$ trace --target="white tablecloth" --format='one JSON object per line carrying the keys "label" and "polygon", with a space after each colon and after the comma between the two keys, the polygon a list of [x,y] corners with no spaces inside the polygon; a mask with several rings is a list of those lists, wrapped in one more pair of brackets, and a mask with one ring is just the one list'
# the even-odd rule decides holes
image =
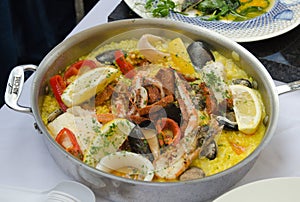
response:
{"label": "white tablecloth", "polygon": [[[42,136],[34,128],[34,118],[29,115],[16,112],[3,105],[0,111],[0,129],[1,133],[0,146],[1,161],[0,168],[0,185],[4,185],[29,188],[42,190],[51,188],[60,181],[71,179],[65,175],[55,163],[45,146]],[[236,186],[261,179],[277,177],[297,176],[300,177],[300,118],[300,91],[286,94],[280,96],[280,114],[278,128],[271,141],[259,157],[255,165],[250,171]],[[90,27],[107,22],[107,17],[114,9],[121,0],[101,0],[74,29],[69,36]],[[26,83],[19,103],[30,107],[30,88],[32,77]],[[98,201],[103,201],[99,198]]]}

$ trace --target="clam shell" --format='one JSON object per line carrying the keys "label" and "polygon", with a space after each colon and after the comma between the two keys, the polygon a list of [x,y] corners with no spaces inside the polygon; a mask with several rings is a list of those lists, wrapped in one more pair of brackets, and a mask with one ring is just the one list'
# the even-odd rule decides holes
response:
{"label": "clam shell", "polygon": [[102,171],[110,173],[111,171],[119,169],[125,167],[133,167],[138,169],[144,175],[145,175],[144,181],[150,181],[153,179],[154,175],[154,168],[151,162],[151,161],[139,154],[134,153],[125,151],[121,151],[123,152],[117,152],[103,157],[97,165],[96,168]]}

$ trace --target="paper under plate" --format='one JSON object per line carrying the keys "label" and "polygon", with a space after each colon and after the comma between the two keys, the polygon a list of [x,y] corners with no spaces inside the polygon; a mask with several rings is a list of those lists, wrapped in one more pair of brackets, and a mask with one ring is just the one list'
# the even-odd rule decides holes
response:
{"label": "paper under plate", "polygon": [[[169,16],[165,18],[167,19],[185,22],[207,28],[213,30],[234,40],[238,42],[245,42],[256,41],[271,38],[280,35],[289,31],[296,27],[300,24],[300,0],[275,0],[274,5],[270,11],[265,14],[258,17],[246,21],[236,22],[208,21],[201,20],[200,18],[187,16],[177,13],[171,12]],[[146,0],[124,0],[127,5],[136,13],[143,18],[153,18],[153,16],[145,11],[144,6]]]}
{"label": "paper under plate", "polygon": [[234,189],[224,194],[218,198],[212,202],[277,202],[294,201],[292,202],[300,201],[300,190],[299,192],[300,184],[300,177],[288,177],[286,178],[275,178],[258,181],[241,186]]}

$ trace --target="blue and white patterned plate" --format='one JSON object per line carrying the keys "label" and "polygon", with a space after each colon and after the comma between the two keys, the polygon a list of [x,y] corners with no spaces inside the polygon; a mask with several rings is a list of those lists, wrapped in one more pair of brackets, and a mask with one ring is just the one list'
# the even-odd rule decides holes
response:
{"label": "blue and white patterned plate", "polygon": [[[237,22],[213,21],[204,21],[197,17],[192,17],[172,12],[170,14],[167,18],[176,21],[180,21],[189,23],[203,27],[213,30],[234,40],[238,42],[248,42],[261,40],[271,38],[280,35],[289,31],[296,27],[300,24],[300,0],[275,0],[273,7],[265,14],[255,18],[249,20]],[[146,0],[124,0],[127,5],[136,13],[143,18],[154,18],[150,13],[146,12],[144,7]]]}

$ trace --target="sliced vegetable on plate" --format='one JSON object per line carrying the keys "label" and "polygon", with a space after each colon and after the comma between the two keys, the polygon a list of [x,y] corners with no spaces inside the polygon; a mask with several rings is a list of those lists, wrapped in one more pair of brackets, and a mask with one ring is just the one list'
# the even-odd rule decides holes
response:
{"label": "sliced vegetable on plate", "polygon": [[145,10],[151,13],[155,17],[165,17],[169,15],[171,11],[181,14],[189,16],[198,17],[203,20],[209,20],[207,21],[218,20],[229,20],[240,21],[247,20],[254,17],[261,15],[269,10],[270,0],[247,0],[249,1],[241,0],[157,0],[147,0],[145,6]]}

